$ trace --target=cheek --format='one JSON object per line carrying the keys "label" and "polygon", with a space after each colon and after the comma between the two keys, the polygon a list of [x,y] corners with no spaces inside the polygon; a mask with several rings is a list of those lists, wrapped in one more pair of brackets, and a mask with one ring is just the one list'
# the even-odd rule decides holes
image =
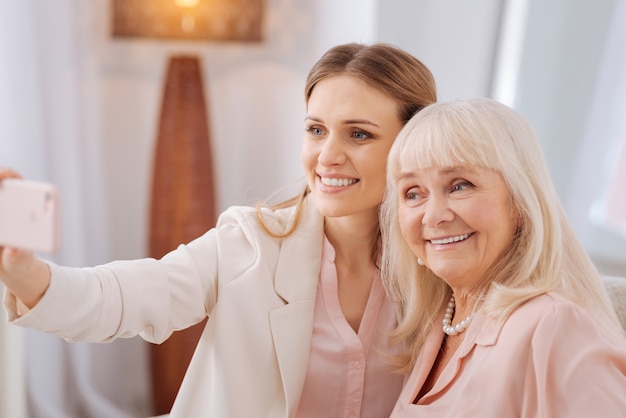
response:
{"label": "cheek", "polygon": [[398,220],[401,233],[405,240],[410,244],[418,239],[420,232],[419,232],[421,223],[419,219],[419,216],[415,210],[411,210],[405,207],[400,207],[398,214]]}
{"label": "cheek", "polygon": [[458,201],[453,208],[454,212],[467,224],[473,228],[479,230],[488,230],[494,228],[501,229],[502,224],[508,223],[508,216],[504,217],[504,211],[502,203],[495,199],[469,199]]}
{"label": "cheek", "polygon": [[375,180],[369,183],[370,190],[376,195],[377,199],[382,200],[384,196],[386,189],[386,181],[384,173],[380,176],[373,177]]}
{"label": "cheek", "polygon": [[374,184],[381,193],[381,197],[384,192],[386,188],[386,158],[384,159],[380,159],[373,161],[362,161],[361,166],[367,167],[367,176],[370,180],[370,184]]}
{"label": "cheek", "polygon": [[509,208],[504,205],[500,202],[495,202],[482,208],[476,208],[468,218],[477,220],[472,226],[476,229],[485,231],[489,233],[490,239],[498,247],[503,247],[498,251],[503,251],[510,246],[514,238],[517,221],[517,217],[513,217]]}
{"label": "cheek", "polygon": [[314,147],[304,138],[302,145],[300,153],[301,164],[305,169],[310,170],[312,165],[315,164],[316,160],[314,149]]}
{"label": "cheek", "polygon": [[316,158],[313,154],[313,150],[309,143],[308,146],[305,139],[301,148],[300,155],[301,165],[303,169],[304,173],[304,177],[308,186],[312,190],[314,190],[315,182],[315,171],[317,162]]}

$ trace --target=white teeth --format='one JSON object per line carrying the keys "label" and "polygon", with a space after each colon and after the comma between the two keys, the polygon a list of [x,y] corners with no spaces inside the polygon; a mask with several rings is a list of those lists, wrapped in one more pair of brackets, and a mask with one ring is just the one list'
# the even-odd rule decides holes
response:
{"label": "white teeth", "polygon": [[329,178],[321,177],[321,181],[324,185],[334,187],[341,187],[350,185],[356,183],[357,181],[356,179],[338,178]]}
{"label": "white teeth", "polygon": [[435,240],[431,240],[432,245],[433,244],[447,244],[449,243],[461,241],[466,239],[471,235],[468,233],[462,235]]}

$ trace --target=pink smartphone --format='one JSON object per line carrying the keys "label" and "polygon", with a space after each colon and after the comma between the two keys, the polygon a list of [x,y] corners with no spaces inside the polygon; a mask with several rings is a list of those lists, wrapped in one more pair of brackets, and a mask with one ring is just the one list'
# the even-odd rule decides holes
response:
{"label": "pink smartphone", "polygon": [[52,184],[19,179],[6,179],[0,182],[0,246],[4,246],[51,254],[58,251],[60,242],[59,237],[60,216],[59,211],[59,195],[56,187]]}

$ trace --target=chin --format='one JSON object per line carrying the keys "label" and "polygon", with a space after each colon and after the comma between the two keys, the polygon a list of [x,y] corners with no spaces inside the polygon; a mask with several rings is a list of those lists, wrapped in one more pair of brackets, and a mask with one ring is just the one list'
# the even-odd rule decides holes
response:
{"label": "chin", "polygon": [[323,216],[326,217],[341,217],[349,215],[351,213],[347,213],[345,209],[341,208],[334,208],[329,206],[319,205],[318,204],[318,209]]}
{"label": "chin", "polygon": [[432,272],[439,277],[445,281],[449,283],[449,279],[456,277],[463,276],[463,273],[459,272],[458,269],[451,268],[448,262],[443,261],[439,261],[434,263],[430,263],[429,267]]}

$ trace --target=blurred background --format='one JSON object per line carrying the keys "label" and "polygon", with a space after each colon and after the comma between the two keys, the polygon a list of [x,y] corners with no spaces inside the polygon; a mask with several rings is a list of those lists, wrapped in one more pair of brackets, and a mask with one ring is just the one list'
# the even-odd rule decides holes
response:
{"label": "blurred background", "polygon": [[[234,204],[251,204],[302,178],[299,153],[304,124],[303,86],[310,66],[331,46],[347,42],[386,42],[398,45],[424,62],[434,72],[441,101],[487,95],[511,105],[530,121],[539,136],[557,188],[571,222],[602,274],[626,276],[626,0],[369,0],[262,0],[260,40],[189,39],[179,36],[145,37],[114,34],[113,0],[0,0],[0,166],[9,166],[28,178],[56,183],[62,195],[62,248],[51,260],[65,265],[84,266],[148,255],[153,164],[166,74],[170,58],[181,55],[197,57],[200,67],[212,157],[216,212]],[[149,345],[136,337],[107,344],[69,344],[58,338],[6,325],[2,312],[0,324],[0,417],[139,417],[153,414]],[[201,25],[198,18],[180,25]]]}

